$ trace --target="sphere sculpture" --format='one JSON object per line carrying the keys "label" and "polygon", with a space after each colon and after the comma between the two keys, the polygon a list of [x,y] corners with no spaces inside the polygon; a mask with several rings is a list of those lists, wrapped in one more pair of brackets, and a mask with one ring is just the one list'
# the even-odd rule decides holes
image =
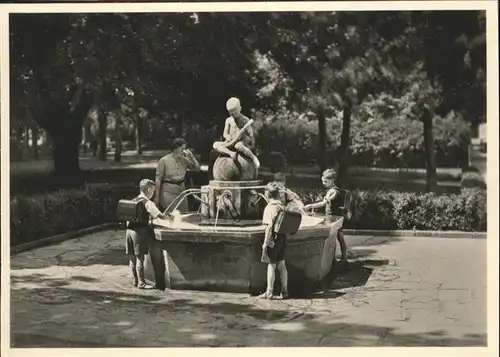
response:
{"label": "sphere sculpture", "polygon": [[242,181],[255,180],[257,177],[257,172],[251,160],[247,159],[247,158],[237,154],[236,161],[229,157],[221,157],[217,158],[213,166],[213,176],[214,180],[219,181]]}

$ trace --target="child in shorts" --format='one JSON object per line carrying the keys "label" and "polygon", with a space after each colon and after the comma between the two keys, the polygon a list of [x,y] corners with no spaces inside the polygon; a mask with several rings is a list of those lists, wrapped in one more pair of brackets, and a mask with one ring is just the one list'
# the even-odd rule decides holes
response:
{"label": "child in shorts", "polygon": [[[340,208],[343,202],[340,202],[341,196],[341,191],[336,182],[336,172],[332,169],[328,169],[323,172],[321,179],[324,186],[328,190],[323,200],[303,206],[305,211],[325,207],[325,215],[333,221],[335,221],[337,217],[344,217],[344,221],[350,219],[351,215],[350,211],[345,212]],[[347,263],[347,248],[343,233],[343,226],[337,231],[337,239],[340,245],[341,251],[341,263]]]}
{"label": "child in shorts", "polygon": [[304,205],[299,195],[287,188],[286,183],[286,176],[283,172],[279,172],[274,175],[274,181],[280,184],[281,188],[280,189],[280,199],[287,209],[292,211],[296,211],[301,213],[305,213],[303,210]]}
{"label": "child in shorts", "polygon": [[142,216],[138,222],[127,222],[127,227],[125,237],[125,253],[129,258],[129,265],[131,269],[134,280],[133,285],[140,289],[145,289],[149,287],[146,283],[144,273],[144,263],[145,255],[148,254],[148,247],[151,239],[154,239],[154,234],[150,223],[151,219],[160,218],[167,219],[167,216],[161,213],[157,206],[151,200],[155,190],[155,184],[152,180],[146,179],[142,179],[139,185],[140,193],[135,199],[139,201],[145,208],[142,212]]}
{"label": "child in shorts", "polygon": [[267,288],[265,292],[258,297],[264,299],[273,299],[273,290],[277,268],[280,275],[282,285],[281,290],[281,298],[284,299],[288,298],[288,276],[285,261],[285,254],[287,242],[287,236],[283,234],[274,233],[274,224],[280,209],[284,208],[280,200],[280,184],[277,182],[270,182],[266,187],[265,193],[269,200],[263,214],[263,224],[266,225],[264,241],[262,247],[263,252],[261,261],[268,264],[267,271]]}

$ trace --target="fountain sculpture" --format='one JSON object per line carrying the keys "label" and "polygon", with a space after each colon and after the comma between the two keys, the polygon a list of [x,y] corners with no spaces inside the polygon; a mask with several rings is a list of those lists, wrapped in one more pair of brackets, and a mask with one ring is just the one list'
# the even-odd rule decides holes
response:
{"label": "fountain sculpture", "polygon": [[[214,164],[213,180],[199,189],[186,190],[171,204],[175,207],[182,200],[191,195],[200,202],[200,210],[181,215],[172,222],[155,221],[155,241],[146,262],[146,274],[150,281],[154,277],[159,288],[236,292],[257,294],[264,290],[266,285],[266,264],[260,262],[265,227],[261,223],[263,210],[267,202],[264,193],[265,186],[257,176],[257,172],[252,163],[244,157],[238,155],[235,160],[229,157],[220,156]],[[329,222],[323,218],[304,216],[298,232],[288,238],[286,261],[289,273],[289,289],[291,295],[306,292],[317,288],[330,270],[333,260],[336,245],[335,234],[330,234],[330,230],[338,230],[342,224],[342,218],[335,222]]]}

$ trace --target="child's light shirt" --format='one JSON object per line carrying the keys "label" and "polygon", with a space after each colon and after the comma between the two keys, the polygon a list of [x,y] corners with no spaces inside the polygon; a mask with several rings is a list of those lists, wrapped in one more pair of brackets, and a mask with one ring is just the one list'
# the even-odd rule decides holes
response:
{"label": "child's light shirt", "polygon": [[324,198],[326,201],[330,202],[336,197],[339,192],[339,188],[335,186],[331,188],[330,188],[327,192]]}
{"label": "child's light shirt", "polygon": [[146,210],[153,219],[156,219],[160,214],[161,216],[161,212],[156,205],[156,204],[149,199],[147,197],[144,193],[142,193],[137,197],[143,198],[145,199],[144,204]]}
{"label": "child's light shirt", "polygon": [[264,210],[263,215],[262,224],[265,225],[272,225],[275,218],[281,209],[283,209],[283,205],[281,201],[276,199],[270,199],[268,203]]}

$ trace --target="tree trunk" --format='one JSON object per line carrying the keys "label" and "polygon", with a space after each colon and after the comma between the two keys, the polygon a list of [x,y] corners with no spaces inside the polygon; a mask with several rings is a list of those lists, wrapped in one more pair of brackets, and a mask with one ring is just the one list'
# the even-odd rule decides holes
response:
{"label": "tree trunk", "polygon": [[114,161],[117,162],[121,162],[122,144],[122,125],[121,118],[120,114],[117,114],[115,120],[115,144]]}
{"label": "tree trunk", "polygon": [[137,115],[136,119],[135,132],[136,146],[137,154],[141,155],[142,153],[142,119],[141,117]]}
{"label": "tree trunk", "polygon": [[320,166],[321,172],[327,169],[328,163],[326,152],[327,141],[326,128],[326,118],[324,110],[321,108],[317,110],[316,114],[318,122],[318,162]]}
{"label": "tree trunk", "polygon": [[423,118],[423,126],[424,144],[425,150],[426,172],[426,192],[436,192],[438,184],[437,181],[436,164],[433,137],[433,116],[429,111],[425,111]]}
{"label": "tree trunk", "polygon": [[32,150],[33,158],[37,161],[39,157],[38,152],[38,140],[39,138],[38,133],[38,129],[35,124],[31,129],[32,137]]}
{"label": "tree trunk", "polygon": [[352,112],[352,104],[349,100],[344,106],[343,111],[342,122],[341,143],[339,149],[339,156],[338,173],[337,184],[339,187],[343,187],[345,183],[345,180],[348,168],[349,160],[350,131]]}
{"label": "tree trunk", "polygon": [[82,179],[79,164],[79,147],[81,136],[81,127],[70,124],[62,128],[49,132],[53,145],[53,158],[55,175],[58,182],[58,187],[65,188],[74,186],[81,183]]}
{"label": "tree trunk", "polygon": [[98,155],[98,159],[102,161],[106,161],[107,155],[107,111],[103,110],[102,109],[99,113],[98,120],[98,128],[99,126],[98,135],[99,135],[98,140],[99,140],[98,144],[99,148]]}
{"label": "tree trunk", "polygon": [[24,130],[24,142],[26,154],[29,155],[30,151],[30,143],[29,145],[30,137],[30,129],[28,125],[25,125]]}

